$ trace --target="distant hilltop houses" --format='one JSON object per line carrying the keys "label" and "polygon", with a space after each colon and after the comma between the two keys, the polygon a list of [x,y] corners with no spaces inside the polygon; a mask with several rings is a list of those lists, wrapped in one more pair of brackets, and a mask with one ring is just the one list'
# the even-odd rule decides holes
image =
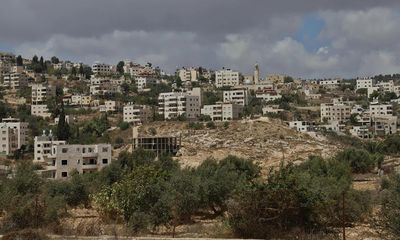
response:
{"label": "distant hilltop houses", "polygon": [[[281,74],[270,73],[262,76],[260,65],[256,64],[251,69],[251,74],[246,74],[230,68],[212,69],[195,66],[178,67],[175,72],[170,74],[150,63],[140,64],[133,61],[120,61],[114,65],[101,62],[90,64],[61,60],[57,56],[47,59],[37,56],[29,59],[9,53],[0,53],[0,76],[2,92],[1,104],[7,111],[3,114],[0,126],[0,153],[4,156],[18,156],[31,146],[33,162],[42,165],[40,173],[49,178],[57,179],[68,178],[73,169],[82,174],[99,170],[114,160],[113,149],[122,143],[127,144],[126,139],[111,140],[108,136],[109,129],[135,127],[155,121],[182,121],[190,123],[205,122],[225,122],[266,117],[279,119],[290,128],[310,135],[332,133],[366,139],[379,138],[397,133],[400,89],[400,75],[383,75],[350,79],[337,78],[304,80]],[[157,136],[156,133],[150,136],[138,136],[131,138],[134,149],[144,147],[160,154],[164,152],[176,153],[181,143],[177,136]]]}

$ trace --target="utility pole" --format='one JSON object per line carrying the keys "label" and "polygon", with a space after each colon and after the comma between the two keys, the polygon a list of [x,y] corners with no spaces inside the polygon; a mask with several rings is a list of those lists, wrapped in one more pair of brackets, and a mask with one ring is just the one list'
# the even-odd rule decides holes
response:
{"label": "utility pole", "polygon": [[343,192],[342,195],[342,228],[343,240],[346,240],[345,226],[346,222],[345,217],[345,192]]}

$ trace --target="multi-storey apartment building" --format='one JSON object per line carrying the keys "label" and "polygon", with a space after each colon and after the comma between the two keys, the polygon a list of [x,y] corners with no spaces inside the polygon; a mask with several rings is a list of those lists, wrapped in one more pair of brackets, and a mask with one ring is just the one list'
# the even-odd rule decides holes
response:
{"label": "multi-storey apartment building", "polygon": [[170,92],[168,93],[161,93],[158,98],[159,106],[159,114],[164,116],[165,119],[172,119],[181,116],[185,116],[188,120],[193,120],[197,119],[200,115],[201,100],[199,96],[192,96],[187,93],[179,92]]}
{"label": "multi-storey apartment building", "polygon": [[10,118],[3,118],[1,125],[14,130],[17,134],[17,149],[20,149],[22,146],[27,144],[28,142],[28,123],[26,122],[22,122],[18,119],[9,117]]}
{"label": "multi-storey apartment building", "polygon": [[136,77],[135,79],[135,83],[137,87],[138,90],[141,91],[147,87],[152,84],[156,84],[157,82],[157,80],[155,78],[151,77]]}
{"label": "multi-storey apartment building", "polygon": [[199,72],[196,68],[190,67],[192,68],[182,68],[178,70],[177,69],[177,74],[180,78],[182,82],[197,82],[199,77]]}
{"label": "multi-storey apartment building", "polygon": [[141,124],[151,120],[152,116],[153,116],[153,112],[150,106],[142,105],[135,105],[131,103],[123,107],[123,121],[125,122],[137,124]]}
{"label": "multi-storey apartment building", "polygon": [[35,136],[34,141],[34,162],[44,163],[46,159],[50,157],[52,153],[52,147],[54,146],[61,145],[65,145],[67,141],[61,140],[57,140],[52,134],[50,129],[50,134],[46,134],[44,130],[42,136]]}
{"label": "multi-storey apartment building", "polygon": [[369,109],[369,113],[371,117],[380,117],[393,116],[393,107],[391,104],[387,104],[371,103]]}
{"label": "multi-storey apartment building", "polygon": [[205,115],[210,117],[212,121],[224,121],[235,120],[239,119],[241,114],[243,111],[243,105],[241,105],[236,103],[220,102],[215,103],[217,104],[211,105],[204,105],[202,109],[201,110],[201,115]]}
{"label": "multi-storey apartment building", "polygon": [[68,178],[72,171],[76,171],[81,174],[89,173],[98,171],[111,163],[111,159],[112,151],[110,144],[83,145],[77,144],[67,144],[63,145],[53,145],[51,150],[51,154],[44,159],[47,164],[45,170],[43,171],[43,175],[49,178],[57,179]]}
{"label": "multi-storey apartment building", "polygon": [[378,136],[383,136],[397,133],[397,123],[398,117],[396,116],[387,116],[381,117],[377,116],[379,117],[373,117],[373,124],[374,134]]}
{"label": "multi-storey apartment building", "polygon": [[245,106],[248,104],[248,93],[247,89],[239,89],[235,90],[223,91],[223,102],[230,103],[228,102],[236,103],[240,105]]}
{"label": "multi-storey apartment building", "polygon": [[124,68],[124,72],[134,77],[141,77],[139,76],[146,77],[156,77],[160,75],[160,70],[159,68],[155,68],[149,63],[143,66],[139,64],[129,61],[125,61]]}
{"label": "multi-storey apartment building", "polygon": [[240,77],[239,72],[235,71],[233,71],[230,69],[224,69],[215,72],[215,83],[216,87],[231,87],[236,86],[240,84]]}
{"label": "multi-storey apartment building", "polygon": [[45,104],[48,98],[56,95],[56,88],[53,86],[45,84],[32,84],[32,104]]}
{"label": "multi-storey apartment building", "polygon": [[277,84],[284,84],[284,81],[287,76],[283,74],[268,74],[266,78],[267,82]]}
{"label": "multi-storey apartment building", "polygon": [[106,75],[110,74],[112,69],[111,65],[103,63],[97,62],[92,65],[92,71],[94,75]]}
{"label": "multi-storey apartment building", "polygon": [[319,81],[318,80],[318,84],[322,86],[336,86],[340,84],[340,79],[324,79]]}
{"label": "multi-storey apartment building", "polygon": [[373,87],[373,80],[371,79],[357,79],[356,82],[356,87],[357,91],[359,89],[367,89]]}
{"label": "multi-storey apartment building", "polygon": [[12,73],[7,73],[3,75],[3,86],[14,90],[20,89],[21,87],[29,85],[28,84],[28,79],[26,75],[27,74],[15,72],[10,72]]}
{"label": "multi-storey apartment building", "polygon": [[272,101],[282,98],[282,96],[281,95],[276,93],[277,92],[261,92],[263,93],[258,93],[256,94],[256,98],[258,98],[264,100],[266,102]]}
{"label": "multi-storey apartment building", "polygon": [[296,131],[303,132],[310,132],[315,130],[315,124],[310,122],[304,121],[292,121],[290,122],[289,123],[289,127],[296,130]]}
{"label": "multi-storey apartment building", "polygon": [[98,78],[94,78],[90,80],[90,88],[89,86],[90,95],[103,95],[107,94],[120,93],[121,91],[121,86],[118,84],[114,84],[110,79]]}
{"label": "multi-storey apartment building", "polygon": [[18,136],[18,131],[15,129],[10,128],[4,124],[0,122],[0,153],[2,154],[9,155],[11,154],[18,149],[18,144],[17,140]]}
{"label": "multi-storey apartment building", "polygon": [[394,82],[393,80],[389,80],[391,81],[383,82],[383,81],[376,84],[376,86],[380,88],[382,91],[387,92],[395,92],[395,87]]}
{"label": "multi-storey apartment building", "polygon": [[120,103],[116,101],[110,100],[106,100],[104,103],[104,105],[100,105],[99,108],[100,112],[115,112],[119,110],[120,108]]}
{"label": "multi-storey apartment building", "polygon": [[50,112],[49,114],[49,110],[46,102],[50,97],[55,96],[56,92],[55,86],[51,86],[46,84],[33,84],[32,87],[32,97],[31,114],[35,116],[39,116],[44,118],[52,116]]}
{"label": "multi-storey apartment building", "polygon": [[91,102],[91,96],[79,95],[72,95],[71,98],[71,105],[78,106],[89,106]]}
{"label": "multi-storey apartment building", "polygon": [[349,120],[351,115],[351,111],[352,107],[346,104],[342,103],[324,103],[326,104],[321,104],[320,108],[321,112],[321,120],[322,122],[326,120],[326,121],[331,122],[333,121],[344,122]]}

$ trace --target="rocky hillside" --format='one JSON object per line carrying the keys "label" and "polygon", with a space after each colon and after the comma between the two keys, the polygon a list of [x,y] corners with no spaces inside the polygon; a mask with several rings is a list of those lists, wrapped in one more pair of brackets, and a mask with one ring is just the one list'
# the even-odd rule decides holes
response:
{"label": "rocky hillside", "polygon": [[234,155],[254,160],[258,162],[261,166],[266,167],[277,165],[281,160],[290,161],[300,161],[305,159],[310,155],[320,155],[325,157],[334,153],[338,148],[334,144],[319,136],[312,136],[298,132],[289,128],[283,123],[275,119],[261,118],[263,119],[252,120],[232,121],[227,127],[222,123],[216,124],[216,129],[209,129],[205,127],[201,130],[197,130],[189,129],[187,123],[177,122],[161,122],[153,123],[142,126],[139,130],[139,135],[147,135],[151,132],[150,128],[156,129],[158,135],[170,135],[181,136],[182,140],[182,147],[178,154],[177,158],[183,165],[190,166],[195,166],[210,157],[217,159],[223,158],[229,155]]}

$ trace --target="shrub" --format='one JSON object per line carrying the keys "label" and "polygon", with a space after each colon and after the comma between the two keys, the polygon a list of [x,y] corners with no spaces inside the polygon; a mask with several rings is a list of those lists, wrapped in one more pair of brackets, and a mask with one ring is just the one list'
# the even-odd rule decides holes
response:
{"label": "shrub", "polygon": [[204,128],[204,127],[203,123],[197,122],[189,122],[187,126],[187,128],[196,130],[200,130]]}
{"label": "shrub", "polygon": [[214,122],[210,121],[206,123],[206,127],[210,129],[215,129],[216,127]]}
{"label": "shrub", "polygon": [[383,142],[386,153],[393,154],[399,154],[400,150],[400,136],[398,135],[392,135],[387,138],[386,138],[384,142]]}
{"label": "shrub", "polygon": [[378,162],[378,160],[381,161],[381,159],[374,155],[369,154],[366,150],[361,149],[349,148],[351,149],[346,149],[336,155],[336,159],[343,162],[348,163],[351,168],[353,173],[367,173],[373,170],[373,169]]}
{"label": "shrub", "polygon": [[122,131],[128,129],[130,125],[128,124],[130,123],[125,122],[121,122],[119,125],[119,127]]}
{"label": "shrub", "polygon": [[281,166],[278,170],[270,172],[266,181],[247,186],[244,190],[237,192],[228,204],[228,222],[237,236],[247,238],[262,238],[266,239],[278,237],[299,228],[303,231],[324,232],[330,228],[341,226],[341,219],[337,217],[337,212],[341,211],[341,201],[344,192],[346,199],[346,213],[345,218],[347,223],[358,221],[370,212],[369,192],[361,192],[351,189],[351,177],[350,170],[347,164],[334,160],[326,160],[317,157],[313,157],[297,167],[291,164]]}
{"label": "shrub", "polygon": [[380,216],[381,222],[384,228],[384,229],[397,236],[400,236],[400,191],[399,193],[400,185],[400,175],[396,174],[389,177],[382,182],[383,188],[381,201],[382,207],[380,212]]}

